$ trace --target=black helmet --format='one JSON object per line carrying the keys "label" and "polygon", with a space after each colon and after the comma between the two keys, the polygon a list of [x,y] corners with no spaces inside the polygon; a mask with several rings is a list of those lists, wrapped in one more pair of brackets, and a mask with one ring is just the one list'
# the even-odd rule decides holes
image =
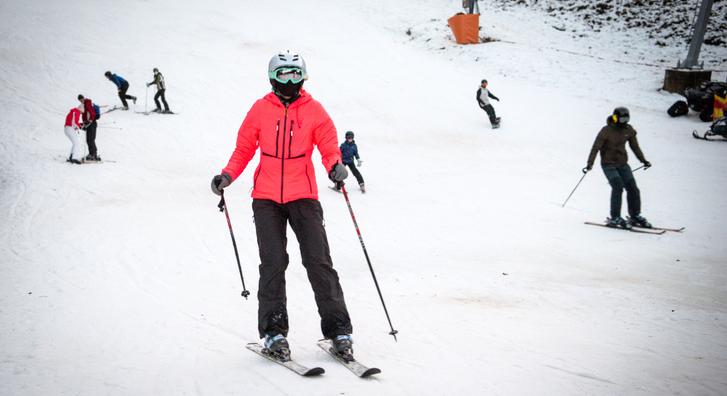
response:
{"label": "black helmet", "polygon": [[345,138],[349,138],[349,136],[352,140],[354,137],[354,133],[351,131],[347,131],[345,134]]}
{"label": "black helmet", "polygon": [[489,82],[485,79],[482,79],[481,81],[481,85],[482,84]]}
{"label": "black helmet", "polygon": [[111,77],[112,73],[109,71],[107,71],[103,74],[107,77]]}
{"label": "black helmet", "polygon": [[79,101],[83,100],[84,98],[85,97],[81,94],[79,94],[77,98]]}
{"label": "black helmet", "polygon": [[154,67],[156,68],[153,68],[153,72],[156,73],[160,72],[159,71],[158,68]]}
{"label": "black helmet", "polygon": [[612,120],[616,123],[622,125],[624,125],[628,123],[630,119],[630,115],[629,110],[625,107],[618,107],[613,110]]}

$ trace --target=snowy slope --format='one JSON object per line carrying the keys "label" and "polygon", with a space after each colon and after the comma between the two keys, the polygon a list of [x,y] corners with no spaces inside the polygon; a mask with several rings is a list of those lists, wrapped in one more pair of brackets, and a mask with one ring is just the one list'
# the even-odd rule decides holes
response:
{"label": "snowy slope", "polygon": [[[462,48],[447,41],[446,18],[459,10],[458,1],[216,2],[213,8],[191,1],[0,2],[0,109],[0,158],[0,395],[169,395],[568,394],[723,394],[727,392],[727,283],[724,217],[727,177],[720,167],[726,145],[693,140],[690,130],[707,128],[693,117],[671,120],[664,111],[678,97],[659,92],[664,69],[651,65],[677,49],[666,47],[661,54],[632,37],[639,60],[626,63],[610,50],[625,37],[613,32],[575,40],[544,23],[539,13],[526,9],[499,10],[483,4],[482,30],[501,41]],[[249,198],[253,169],[248,169],[226,193],[251,299],[243,300],[228,232],[207,185],[231,154],[238,126],[251,104],[270,89],[264,73],[271,54],[289,47],[304,54],[310,70],[306,89],[326,107],[340,131],[355,130],[370,193],[351,192],[352,203],[400,340],[393,342],[342,196],[321,188],[334,264],[338,269],[354,324],[357,357],[384,370],[378,378],[362,382],[330,360],[313,342],[320,337],[317,312],[293,237],[289,242],[288,297],[294,358],[328,369],[323,378],[301,378],[244,350],[243,345],[256,339],[257,250]],[[687,226],[685,234],[642,235],[581,225],[584,220],[600,220],[607,215],[609,187],[598,169],[588,175],[566,208],[559,207],[580,177],[591,144],[607,115],[616,105],[628,105],[644,151],[654,168],[637,172],[645,214],[654,224]],[[80,92],[102,104],[117,104],[116,90],[102,75],[108,69],[126,77],[142,111],[152,67],[159,67],[168,82],[167,98],[176,116],[143,115],[118,111],[102,116],[97,144],[106,164],[71,166],[61,160],[70,147],[60,123]],[[473,97],[481,78],[489,79],[504,126],[493,133]],[[325,184],[325,170],[318,168],[319,187]]]}

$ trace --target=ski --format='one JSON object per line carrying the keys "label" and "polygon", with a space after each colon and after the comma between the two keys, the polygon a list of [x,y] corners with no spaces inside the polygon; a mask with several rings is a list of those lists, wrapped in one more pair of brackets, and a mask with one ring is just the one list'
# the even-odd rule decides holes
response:
{"label": "ski", "polygon": [[662,230],[651,228],[653,229],[643,228],[634,228],[628,229],[617,227],[611,227],[606,224],[586,221],[585,224],[590,225],[599,226],[612,229],[628,231],[632,232],[649,234],[658,235],[666,234],[666,230]]}
{"label": "ski", "polygon": [[370,368],[362,364],[355,360],[351,361],[346,361],[339,355],[334,351],[330,340],[323,339],[317,342],[318,346],[326,352],[338,362],[347,368],[356,375],[361,378],[365,378],[375,374],[381,373],[380,369],[374,367]]}
{"label": "ski", "polygon": [[147,111],[149,112],[136,111],[135,113],[139,114],[148,115],[154,114],[167,115],[176,115],[180,113],[170,112],[172,111],[167,112],[163,112]]}
{"label": "ski", "polygon": [[681,233],[685,228],[685,227],[676,228],[658,227],[649,227],[651,228],[645,227],[643,227],[633,226],[640,229],[651,230],[660,230],[664,231]]}
{"label": "ski", "polygon": [[105,111],[102,111],[101,114],[104,114],[117,110],[122,108],[118,106],[114,106],[109,109]]}
{"label": "ski", "polygon": [[291,359],[286,361],[281,360],[270,354],[267,349],[258,343],[247,343],[246,348],[271,361],[281,365],[302,376],[317,376],[322,374],[326,371],[320,367],[309,368],[298,363]]}

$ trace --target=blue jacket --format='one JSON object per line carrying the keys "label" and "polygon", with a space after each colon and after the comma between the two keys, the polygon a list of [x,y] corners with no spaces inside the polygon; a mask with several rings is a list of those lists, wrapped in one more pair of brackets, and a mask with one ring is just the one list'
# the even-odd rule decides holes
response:
{"label": "blue jacket", "polygon": [[357,146],[354,141],[350,143],[346,141],[346,142],[342,143],[340,147],[341,154],[342,158],[342,162],[345,164],[354,164],[354,158],[358,159],[360,158],[358,152]]}
{"label": "blue jacket", "polygon": [[124,84],[128,82],[120,76],[117,75],[113,73],[110,79],[120,90]]}

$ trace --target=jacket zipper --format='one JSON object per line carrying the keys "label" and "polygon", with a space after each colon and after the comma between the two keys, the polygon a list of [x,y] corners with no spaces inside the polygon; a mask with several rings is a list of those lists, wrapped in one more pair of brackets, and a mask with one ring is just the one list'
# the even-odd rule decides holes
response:
{"label": "jacket zipper", "polygon": [[291,149],[293,137],[293,121],[291,121],[290,128],[290,137],[288,149],[288,157],[290,160],[292,152]]}
{"label": "jacket zipper", "polygon": [[[281,147],[282,147],[281,160],[281,187],[280,200],[281,204],[284,203],[283,197],[284,187],[284,160],[285,160],[284,156],[286,127],[287,121],[287,116],[288,106],[286,105],[285,107],[283,127],[283,136]],[[276,149],[277,151],[277,145]],[[277,140],[276,143],[277,144]]]}
{"label": "jacket zipper", "polygon": [[275,157],[279,156],[278,155],[278,146],[279,134],[280,120],[278,120],[276,127],[276,148]]}

